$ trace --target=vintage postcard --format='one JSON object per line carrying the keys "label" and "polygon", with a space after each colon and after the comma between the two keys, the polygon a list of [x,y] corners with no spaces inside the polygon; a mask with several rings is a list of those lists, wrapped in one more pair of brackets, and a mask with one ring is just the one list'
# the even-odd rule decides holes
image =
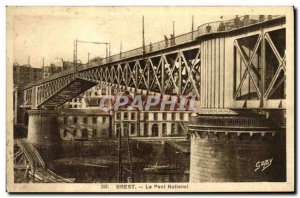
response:
{"label": "vintage postcard", "polygon": [[6,10],[7,34],[7,112],[7,192],[190,192],[294,192],[294,7],[106,7],[18,7],[8,6]]}

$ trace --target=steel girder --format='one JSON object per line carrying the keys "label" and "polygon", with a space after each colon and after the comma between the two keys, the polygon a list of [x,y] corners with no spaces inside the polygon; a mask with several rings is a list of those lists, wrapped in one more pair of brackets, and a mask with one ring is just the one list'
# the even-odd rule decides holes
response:
{"label": "steel girder", "polygon": [[168,53],[164,53],[154,56],[144,57],[108,65],[90,68],[79,72],[63,76],[30,88],[25,90],[25,104],[28,106],[32,106],[32,100],[35,99],[36,107],[43,105],[57,106],[53,100],[54,96],[58,102],[57,95],[65,97],[65,101],[71,100],[73,96],[69,97],[67,92],[64,94],[60,91],[67,87],[77,79],[81,79],[87,82],[100,83],[108,84],[118,90],[126,90],[130,89],[135,91],[136,93],[144,91],[148,93],[153,92],[169,95],[195,95],[198,99],[200,96],[200,67],[201,63],[200,56],[200,45],[198,46],[181,50],[175,50]]}
{"label": "steel girder", "polygon": [[[236,50],[235,57],[235,88],[234,99],[238,100],[249,99],[259,100],[282,99],[286,98],[285,92],[286,66],[286,46],[285,42],[286,38],[285,32],[285,28],[281,28],[264,32],[264,31],[257,35],[246,37],[234,41],[234,46]],[[250,96],[250,92],[255,93],[256,97]],[[249,44],[244,44],[248,42]]]}
{"label": "steel girder", "polygon": [[143,90],[147,90],[147,93],[154,92],[169,95],[194,95],[199,98],[200,96],[200,66],[201,62],[200,57],[200,45],[192,48],[165,53],[154,56],[145,57],[104,66],[97,67],[80,72],[79,77],[90,81],[99,82],[103,82],[119,89],[122,90],[134,89],[136,93]]}

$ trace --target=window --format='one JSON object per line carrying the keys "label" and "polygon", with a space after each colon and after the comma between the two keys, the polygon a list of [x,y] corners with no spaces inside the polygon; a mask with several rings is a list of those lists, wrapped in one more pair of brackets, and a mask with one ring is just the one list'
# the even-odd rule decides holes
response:
{"label": "window", "polygon": [[106,123],[106,117],[103,117],[103,123]]}
{"label": "window", "polygon": [[148,120],[148,113],[144,113],[144,121]]}
{"label": "window", "polygon": [[77,130],[75,128],[74,132],[74,136],[75,138],[78,134],[77,135]]}
{"label": "window", "polygon": [[67,132],[66,128],[63,132],[63,137],[66,137],[67,136]]}
{"label": "window", "polygon": [[74,108],[77,108],[77,105],[74,105]]}
{"label": "window", "polygon": [[117,113],[116,116],[117,114],[117,120],[120,120],[121,118],[121,113]]}
{"label": "window", "polygon": [[68,121],[67,116],[66,118],[65,116],[63,121],[65,125],[66,123],[67,125]]}
{"label": "window", "polygon": [[135,134],[135,125],[133,124],[131,124],[131,129],[130,133],[131,135]]}
{"label": "window", "polygon": [[184,120],[184,113],[180,113],[180,119],[183,120]]}
{"label": "window", "polygon": [[124,112],[124,120],[127,120],[128,118],[128,113],[126,112]]}
{"label": "window", "polygon": [[134,120],[135,118],[135,113],[131,113],[131,120]]}
{"label": "window", "polygon": [[144,123],[144,136],[148,136],[148,123]]}
{"label": "window", "polygon": [[97,96],[98,94],[98,92],[94,92],[94,95]]}
{"label": "window", "polygon": [[89,138],[88,137],[87,129],[83,129],[82,134],[82,138],[87,139],[85,138]]}
{"label": "window", "polygon": [[176,119],[176,113],[172,113],[172,120],[175,121]]}
{"label": "window", "polygon": [[175,134],[175,123],[172,123],[171,128],[171,134]]}
{"label": "window", "polygon": [[97,130],[95,129],[93,129],[93,138],[96,138],[97,136]]}
{"label": "window", "polygon": [[167,113],[163,113],[163,120],[167,120]]}
{"label": "window", "polygon": [[158,120],[158,113],[154,113],[154,120]]}
{"label": "window", "polygon": [[70,103],[69,108],[72,108],[72,105]]}
{"label": "window", "polygon": [[152,136],[154,137],[158,137],[159,135],[159,131],[158,133],[159,127],[158,129],[158,124],[153,124],[152,127]]}
{"label": "window", "polygon": [[119,134],[121,130],[121,128],[120,124],[116,124],[116,136],[119,137]]}
{"label": "window", "polygon": [[163,136],[166,135],[167,129],[167,125],[168,124],[164,123],[162,125],[162,132]]}
{"label": "window", "polygon": [[97,117],[93,117],[93,124],[96,124],[97,122]]}
{"label": "window", "polygon": [[77,98],[76,99],[75,97],[74,102],[77,102]]}
{"label": "window", "polygon": [[84,117],[83,121],[86,125],[88,121],[87,117]]}
{"label": "window", "polygon": [[77,124],[77,119],[78,121],[77,117],[74,117],[73,119],[73,123],[76,124]]}

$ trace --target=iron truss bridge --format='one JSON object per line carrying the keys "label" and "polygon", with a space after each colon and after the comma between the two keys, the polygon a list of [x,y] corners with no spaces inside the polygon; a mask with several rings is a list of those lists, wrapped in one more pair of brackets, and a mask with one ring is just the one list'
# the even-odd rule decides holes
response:
{"label": "iron truss bridge", "polygon": [[25,107],[33,109],[40,108],[56,108],[99,83],[109,86],[116,90],[126,90],[137,94],[176,95],[195,96],[204,112],[210,113],[211,109],[256,109],[267,108],[284,109],[286,93],[285,87],[286,69],[286,27],[285,16],[264,16],[260,15],[254,16],[244,15],[239,20],[219,21],[199,26],[195,31],[184,34],[168,40],[159,42],[106,58],[92,61],[88,64],[56,74],[48,78],[24,87],[24,101]]}

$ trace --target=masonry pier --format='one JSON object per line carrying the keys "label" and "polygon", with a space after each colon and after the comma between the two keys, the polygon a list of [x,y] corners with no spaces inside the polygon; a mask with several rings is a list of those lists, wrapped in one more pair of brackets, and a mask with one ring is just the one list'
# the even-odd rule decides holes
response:
{"label": "masonry pier", "polygon": [[59,111],[57,110],[56,110],[34,109],[36,110],[28,110],[29,119],[28,124],[28,135],[27,140],[39,149],[47,151],[51,154],[51,158],[59,154],[55,151],[59,151],[59,148],[61,148],[61,138],[59,132],[59,126],[57,122],[57,118],[59,113]]}
{"label": "masonry pier", "polygon": [[257,116],[253,117],[241,115],[199,115],[193,118],[189,128],[191,135],[191,154],[190,177],[190,182],[225,182],[278,181],[285,181],[286,174],[285,133],[284,127],[275,129],[270,126],[270,120]]}

